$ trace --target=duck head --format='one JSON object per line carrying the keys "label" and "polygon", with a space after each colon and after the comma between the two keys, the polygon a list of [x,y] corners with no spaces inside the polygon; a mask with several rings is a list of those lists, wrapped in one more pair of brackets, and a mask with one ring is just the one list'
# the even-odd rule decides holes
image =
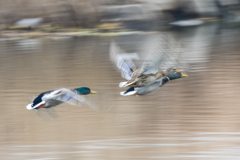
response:
{"label": "duck head", "polygon": [[180,72],[176,72],[178,73],[171,74],[165,77],[162,81],[162,85],[166,84],[168,81],[181,78],[189,76]]}
{"label": "duck head", "polygon": [[86,87],[80,87],[82,88],[78,88],[74,89],[79,93],[77,94],[83,95],[92,94],[96,94],[97,92],[91,90],[90,88]]}
{"label": "duck head", "polygon": [[177,73],[173,74],[171,74],[167,76],[169,80],[179,79],[180,78],[186,77],[189,75],[184,74],[179,71]]}
{"label": "duck head", "polygon": [[166,76],[173,74],[183,72],[179,70],[176,68],[169,68],[167,69],[166,69],[164,73],[165,73]]}

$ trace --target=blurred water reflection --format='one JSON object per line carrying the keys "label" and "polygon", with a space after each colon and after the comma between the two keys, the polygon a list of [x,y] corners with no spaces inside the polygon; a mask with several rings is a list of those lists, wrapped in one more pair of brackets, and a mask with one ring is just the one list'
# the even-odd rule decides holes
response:
{"label": "blurred water reflection", "polygon": [[[240,128],[239,103],[239,76],[238,72],[240,68],[239,39],[240,32],[236,30],[224,30],[218,31],[218,26],[211,25],[202,27],[170,32],[175,38],[183,43],[185,56],[191,58],[186,58],[184,69],[188,71],[189,78],[177,80],[169,83],[158,91],[149,95],[137,97],[122,97],[118,94],[121,90],[118,85],[122,78],[111,63],[108,54],[110,37],[86,37],[63,39],[41,39],[10,41],[0,41],[1,100],[0,149],[0,155],[1,159],[121,159],[239,159]],[[32,96],[51,89],[62,87],[73,88],[83,86],[88,86],[97,91],[97,95],[85,96],[98,107],[98,111],[85,107],[79,107],[63,104],[55,108],[55,112],[45,113],[41,117],[38,113],[26,110],[25,106],[29,103]],[[115,37],[118,44],[128,52],[138,52],[138,47],[148,47],[143,45],[145,39],[152,36],[157,36],[157,33],[151,34],[144,34]]]}

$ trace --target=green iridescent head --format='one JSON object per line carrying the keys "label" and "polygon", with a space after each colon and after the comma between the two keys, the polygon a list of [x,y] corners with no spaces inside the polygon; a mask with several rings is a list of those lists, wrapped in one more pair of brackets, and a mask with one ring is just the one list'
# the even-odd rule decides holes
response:
{"label": "green iridescent head", "polygon": [[166,76],[170,79],[168,80],[172,80],[177,79],[184,77],[187,77],[189,75],[183,74],[180,72]]}
{"label": "green iridescent head", "polygon": [[74,89],[78,92],[78,94],[82,95],[93,94],[98,93],[96,92],[91,90],[90,88],[86,87],[80,87],[82,88],[78,88]]}

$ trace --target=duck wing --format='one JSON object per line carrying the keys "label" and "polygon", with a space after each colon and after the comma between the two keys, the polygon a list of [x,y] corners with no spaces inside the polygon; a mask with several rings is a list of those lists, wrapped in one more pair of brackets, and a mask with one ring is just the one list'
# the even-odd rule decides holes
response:
{"label": "duck wing", "polygon": [[173,63],[177,56],[177,54],[174,49],[175,49],[176,44],[168,33],[164,33],[162,34],[161,34],[157,37],[152,38],[151,40],[148,40],[149,46],[151,46],[151,47],[148,52],[147,56],[141,68],[141,72],[138,73],[141,75],[145,75],[155,73],[161,69],[168,65],[174,65],[171,63]]}
{"label": "duck wing", "polygon": [[74,105],[79,106],[83,104],[91,105],[90,104],[87,100],[86,100],[84,96],[77,94],[77,91],[71,89],[63,88],[59,88],[61,89],[57,89],[45,96],[43,100],[50,103],[51,105],[54,101],[57,105],[57,103],[62,104],[60,103],[65,103],[65,102],[71,105]]}
{"label": "duck wing", "polygon": [[133,59],[139,59],[139,57],[137,53],[127,53],[118,46],[115,42],[116,41],[112,41],[110,45],[110,49],[109,54],[110,52],[110,58],[111,60],[115,65],[121,72],[121,76],[127,80],[130,80],[132,78],[132,74],[136,69],[136,67],[132,60]]}

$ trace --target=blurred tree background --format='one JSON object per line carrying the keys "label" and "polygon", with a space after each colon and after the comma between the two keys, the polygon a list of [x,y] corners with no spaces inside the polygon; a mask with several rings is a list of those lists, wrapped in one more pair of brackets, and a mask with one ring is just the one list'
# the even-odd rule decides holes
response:
{"label": "blurred tree background", "polygon": [[[29,18],[43,18],[43,24],[47,24],[52,26],[71,27],[93,27],[101,23],[108,22],[138,21],[136,20],[145,21],[161,21],[169,23],[169,21],[180,20],[190,18],[209,17],[207,16],[215,17],[220,15],[221,5],[227,2],[228,7],[230,2],[226,0],[204,0],[200,1],[196,0],[147,0],[149,1],[138,0],[70,0],[0,0],[0,25],[5,26],[10,26],[19,20]],[[234,7],[240,6],[239,2],[234,2]]]}
{"label": "blurred tree background", "polygon": [[93,25],[97,23],[99,19],[98,17],[99,15],[97,7],[102,4],[108,3],[108,0],[50,0],[52,1],[46,0],[0,0],[0,16],[1,24],[10,25],[19,20],[25,18],[43,17],[45,22],[50,23],[53,25],[58,25],[66,27],[73,27],[81,26],[88,27]]}

